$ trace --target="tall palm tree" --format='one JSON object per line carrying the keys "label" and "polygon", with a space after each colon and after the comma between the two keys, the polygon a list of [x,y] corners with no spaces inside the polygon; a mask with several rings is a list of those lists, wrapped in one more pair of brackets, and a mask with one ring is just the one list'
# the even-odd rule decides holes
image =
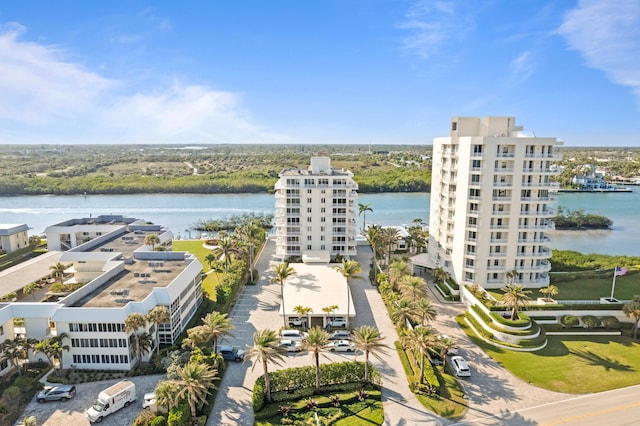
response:
{"label": "tall palm tree", "polygon": [[524,286],[517,284],[510,284],[500,289],[504,292],[502,299],[504,305],[511,309],[511,320],[515,320],[517,318],[517,314],[520,307],[525,306],[530,299],[528,295],[532,292],[529,290],[525,290]]}
{"label": "tall palm tree", "polygon": [[514,269],[515,270],[507,271],[505,275],[507,279],[507,285],[513,285],[515,281],[515,279],[518,275],[518,271]]}
{"label": "tall palm tree", "polygon": [[435,308],[429,299],[425,298],[420,298],[415,303],[415,317],[420,320],[421,325],[425,325],[429,322],[434,320],[437,315]]}
{"label": "tall palm tree", "polygon": [[182,367],[178,367],[177,372],[179,378],[174,381],[177,391],[175,395],[175,400],[186,400],[190,407],[192,424],[196,424],[197,412],[198,407],[203,405],[206,401],[211,392],[216,386],[213,382],[218,379],[217,370],[207,364],[194,361],[190,361]]}
{"label": "tall palm tree", "polygon": [[225,275],[228,274],[229,267],[231,263],[232,258],[231,257],[232,254],[238,254],[239,252],[234,239],[231,236],[225,235],[218,239],[217,243],[218,247],[213,250],[214,254],[215,255],[222,259],[225,269]]}
{"label": "tall palm tree", "polygon": [[204,258],[204,259],[208,264],[210,269],[213,269],[213,261],[214,263],[217,259],[217,257],[212,253],[208,253]]}
{"label": "tall palm tree", "polygon": [[329,315],[333,314],[339,307],[338,305],[332,305],[324,307],[322,309],[325,314],[325,325],[327,320]]}
{"label": "tall palm tree", "polygon": [[247,247],[248,261],[251,281],[254,282],[254,270],[255,252],[256,244],[259,240],[264,238],[265,231],[255,219],[236,228],[235,233],[246,243]]}
{"label": "tall palm tree", "polygon": [[352,339],[354,345],[365,353],[365,382],[369,382],[370,378],[369,357],[370,354],[374,356],[377,360],[383,361],[380,354],[386,354],[385,349],[389,347],[384,344],[384,338],[377,328],[365,325],[353,330]]}
{"label": "tall palm tree", "polygon": [[354,260],[343,259],[341,265],[335,268],[345,279],[347,286],[347,308],[346,325],[348,329],[350,321],[350,306],[351,302],[350,297],[350,281],[355,278],[362,278],[358,274],[362,272],[362,267],[360,263]]}
{"label": "tall palm tree", "polygon": [[271,280],[272,282],[276,282],[280,284],[282,304],[283,318],[284,327],[286,328],[287,324],[287,319],[285,307],[284,292],[284,284],[286,280],[295,274],[295,270],[291,267],[290,267],[288,262],[284,262],[274,266],[273,270],[274,276]]}
{"label": "tall palm tree", "polygon": [[151,233],[146,235],[144,240],[144,244],[147,245],[151,246],[151,250],[154,251],[156,245],[161,243],[161,241],[158,235],[154,233]]}
{"label": "tall palm tree", "polygon": [[137,333],[137,337],[132,342],[132,348],[135,353],[139,354],[139,359],[141,362],[142,356],[148,353],[153,349],[154,336],[145,331]]}
{"label": "tall palm tree", "polygon": [[367,241],[372,248],[373,256],[373,267],[377,275],[378,271],[377,260],[379,256],[379,250],[382,244],[381,237],[381,230],[380,226],[374,225],[369,227],[366,231],[366,237]]}
{"label": "tall palm tree", "polygon": [[425,281],[423,278],[414,276],[406,275],[400,281],[400,292],[403,297],[407,297],[415,303],[419,299],[427,297],[427,286]]}
{"label": "tall palm tree", "polygon": [[160,407],[167,409],[167,411],[176,406],[176,395],[178,391],[176,382],[166,380],[159,382],[154,391],[156,399],[156,404]]}
{"label": "tall palm tree", "polygon": [[439,267],[433,270],[433,276],[434,282],[444,283],[449,277],[449,273],[444,270],[443,268]]}
{"label": "tall palm tree", "polygon": [[382,240],[386,247],[386,264],[389,265],[390,263],[392,249],[394,244],[400,239],[400,235],[398,229],[391,227],[382,228],[381,235],[382,233]]}
{"label": "tall palm tree", "polygon": [[64,271],[68,267],[61,263],[62,262],[57,262],[57,263],[49,268],[50,269],[52,270],[52,275],[53,273],[54,278],[58,278],[62,284],[64,275]]}
{"label": "tall palm tree", "polygon": [[420,354],[420,384],[424,384],[424,373],[425,361],[428,356],[429,351],[435,347],[436,343],[436,338],[432,328],[423,326],[418,326],[408,332],[401,340],[405,349],[416,351]]}
{"label": "tall palm tree", "polygon": [[60,369],[63,369],[63,351],[69,351],[69,346],[64,344],[63,340],[69,336],[65,333],[62,333],[58,335],[48,339],[43,340],[35,344],[33,348],[35,351],[43,353],[47,358],[52,369],[55,371],[57,370],[54,363],[54,360],[58,360]]}
{"label": "tall palm tree", "polygon": [[299,305],[298,305],[293,308],[293,311],[299,315],[301,320],[304,318],[305,322],[308,326],[310,323],[308,315],[313,312],[313,309],[310,307]]}
{"label": "tall palm tree", "polygon": [[633,338],[636,339],[637,337],[638,325],[640,321],[640,295],[634,295],[632,300],[624,305],[622,309],[624,314],[628,317],[634,320],[634,325],[632,329],[633,334]]}
{"label": "tall palm tree", "polygon": [[393,322],[398,326],[402,328],[406,328],[407,322],[414,319],[416,316],[415,305],[410,299],[406,298],[401,298],[393,308],[390,316]]}
{"label": "tall palm tree", "polygon": [[258,362],[262,364],[264,373],[265,389],[265,395],[267,402],[271,402],[271,391],[270,378],[267,365],[271,363],[280,366],[284,360],[284,353],[278,347],[279,339],[275,331],[268,329],[255,331],[253,338],[253,346],[247,345],[247,350],[245,353],[245,362],[254,359],[257,361],[252,365],[252,370]]}
{"label": "tall palm tree", "polygon": [[408,263],[401,259],[394,259],[389,265],[388,270],[389,274],[389,282],[394,290],[397,290],[403,278],[411,274],[411,269]]}
{"label": "tall palm tree", "polygon": [[170,323],[171,319],[170,311],[166,306],[162,305],[157,305],[148,312],[146,316],[146,321],[155,325],[155,348],[159,351],[160,342],[159,341],[159,325],[162,323]]}
{"label": "tall palm tree", "polygon": [[33,339],[28,339],[22,336],[17,336],[13,339],[7,339],[3,341],[0,347],[4,355],[12,366],[18,370],[18,374],[22,374],[21,368],[19,366],[19,360],[22,359],[27,358],[29,349],[33,347],[37,344],[37,340]]}
{"label": "tall palm tree", "polygon": [[365,233],[367,229],[366,226],[366,211],[373,212],[373,210],[370,206],[370,203],[358,203],[359,215],[363,215],[363,227],[362,229]]}
{"label": "tall palm tree", "polygon": [[125,332],[133,335],[133,344],[134,354],[137,360],[136,365],[140,363],[142,354],[141,350],[141,346],[139,341],[140,335],[138,334],[138,330],[146,326],[146,318],[142,314],[138,313],[133,313],[128,315],[125,321]]}
{"label": "tall palm tree", "polygon": [[303,343],[304,348],[312,353],[314,361],[316,373],[316,390],[320,391],[320,366],[319,359],[320,353],[324,352],[329,342],[329,334],[324,330],[317,326],[309,329],[308,338]]}
{"label": "tall palm tree", "polygon": [[210,336],[210,338],[213,344],[213,349],[214,353],[217,353],[218,342],[220,337],[227,336],[232,336],[231,331],[235,329],[230,318],[228,318],[228,313],[221,313],[214,311],[209,313],[204,317],[202,319],[205,329],[205,333]]}
{"label": "tall palm tree", "polygon": [[447,355],[451,349],[456,348],[456,341],[452,338],[447,336],[437,340],[437,345],[439,352],[440,358],[442,359],[443,365],[443,369],[446,369],[446,365]]}

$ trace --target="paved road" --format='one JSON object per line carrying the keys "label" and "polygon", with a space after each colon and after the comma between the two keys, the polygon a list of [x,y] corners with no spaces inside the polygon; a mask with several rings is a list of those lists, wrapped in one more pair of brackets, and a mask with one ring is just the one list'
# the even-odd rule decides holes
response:
{"label": "paved road", "polygon": [[455,425],[468,425],[479,426],[483,425],[526,426],[557,426],[561,425],[566,426],[630,426],[640,424],[640,402],[638,398],[640,391],[640,386],[631,387],[594,394],[584,395],[525,409],[507,412],[482,419],[477,418],[469,422],[460,422]]}

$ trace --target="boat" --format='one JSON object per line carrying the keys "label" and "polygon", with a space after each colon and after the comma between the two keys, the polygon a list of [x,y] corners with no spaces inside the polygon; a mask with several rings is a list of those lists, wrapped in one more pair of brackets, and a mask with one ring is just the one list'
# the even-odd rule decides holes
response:
{"label": "boat", "polygon": [[634,192],[631,188],[614,185],[603,180],[603,178],[592,173],[588,173],[584,175],[577,175],[573,177],[572,182],[575,188],[564,188],[558,189],[558,192],[583,193],[625,193]]}

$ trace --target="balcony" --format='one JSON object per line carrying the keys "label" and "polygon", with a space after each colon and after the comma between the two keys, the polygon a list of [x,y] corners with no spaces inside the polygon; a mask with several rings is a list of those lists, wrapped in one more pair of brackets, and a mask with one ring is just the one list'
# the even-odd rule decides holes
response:
{"label": "balcony", "polygon": [[512,174],[514,170],[513,168],[494,168],[494,173],[507,173]]}
{"label": "balcony", "polygon": [[555,215],[555,211],[548,209],[550,210],[534,211],[522,211],[520,212],[520,216],[537,216],[550,217]]}
{"label": "balcony", "polygon": [[496,155],[497,158],[513,158],[515,157],[515,153],[511,152],[498,152]]}
{"label": "balcony", "polygon": [[512,182],[494,182],[493,185],[493,187],[513,187]]}

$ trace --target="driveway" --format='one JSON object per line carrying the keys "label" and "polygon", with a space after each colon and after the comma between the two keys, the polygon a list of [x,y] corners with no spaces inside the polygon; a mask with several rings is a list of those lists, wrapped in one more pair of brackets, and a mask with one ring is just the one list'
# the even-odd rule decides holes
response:
{"label": "driveway", "polygon": [[[36,416],[36,425],[55,426],[65,426],[88,425],[92,424],[86,418],[85,413],[95,401],[100,391],[119,381],[120,379],[79,384],[75,385],[77,390],[74,398],[65,402],[54,401],[56,402],[39,403],[35,401],[35,397],[28,405],[19,421],[28,416]],[[142,403],[144,394],[153,391],[156,385],[163,377],[162,375],[128,377],[136,386],[137,401],[105,418],[101,424],[107,426],[116,426],[131,425],[135,420],[142,410]]]}

